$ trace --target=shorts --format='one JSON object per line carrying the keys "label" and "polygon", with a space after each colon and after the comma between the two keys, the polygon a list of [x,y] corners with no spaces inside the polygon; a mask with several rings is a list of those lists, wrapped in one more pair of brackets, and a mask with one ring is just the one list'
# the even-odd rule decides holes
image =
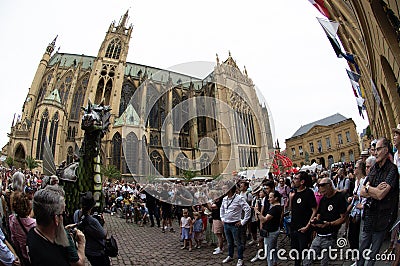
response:
{"label": "shorts", "polygon": [[181,236],[183,240],[191,239],[193,237],[191,236],[193,235],[189,234],[190,230],[190,228],[182,228],[182,234]]}
{"label": "shorts", "polygon": [[203,232],[195,232],[194,235],[194,239],[198,241],[204,240],[203,239]]}
{"label": "shorts", "polygon": [[212,226],[212,230],[214,234],[223,234],[224,230],[223,224],[221,220],[213,220]]}

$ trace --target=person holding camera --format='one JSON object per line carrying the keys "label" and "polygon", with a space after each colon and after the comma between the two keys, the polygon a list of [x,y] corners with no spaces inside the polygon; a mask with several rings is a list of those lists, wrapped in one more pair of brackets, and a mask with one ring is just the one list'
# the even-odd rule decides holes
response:
{"label": "person holding camera", "polygon": [[[316,236],[312,242],[310,249],[323,258],[321,260],[321,265],[325,266],[329,265],[329,258],[327,250],[332,247],[335,247],[337,243],[337,235],[341,225],[344,223],[346,217],[347,203],[344,194],[336,190],[331,179],[326,177],[321,179],[318,185],[320,192],[323,196],[318,207],[316,216],[310,221],[310,225],[316,230]],[[306,266],[311,265],[313,260],[312,256],[305,257],[302,265]],[[310,251],[309,255],[313,253]]]}
{"label": "person holding camera", "polygon": [[83,232],[86,238],[85,254],[89,261],[92,266],[110,266],[110,261],[109,257],[105,253],[105,243],[106,233],[99,220],[95,218],[91,215],[92,210],[96,203],[93,197],[91,192],[86,192],[81,198],[81,203],[82,209],[75,211],[74,216],[74,221],[77,225],[79,229]]}
{"label": "person holding camera", "polygon": [[[389,141],[385,138],[379,138],[376,144],[375,151],[376,162],[370,171],[361,189],[360,196],[367,198],[364,208],[364,223],[361,234],[360,249],[359,247],[360,255],[366,249],[370,249],[369,260],[367,265],[374,265],[374,260],[376,255],[379,251],[385,236],[392,224],[396,219],[398,210],[399,180],[399,175],[397,166],[391,162],[389,158],[390,154],[390,146]],[[356,265],[364,265],[366,259],[361,255]]]}
{"label": "person holding camera", "polygon": [[85,265],[85,235],[79,230],[77,230],[75,239],[77,243],[77,247],[70,236],[66,231],[63,224],[65,211],[65,205],[64,192],[60,186],[48,186],[44,189],[38,190],[35,194],[33,200],[33,209],[35,216],[37,226],[29,231],[27,238],[28,253],[32,266],[38,266],[49,265],[66,266],[70,265],[79,266]]}

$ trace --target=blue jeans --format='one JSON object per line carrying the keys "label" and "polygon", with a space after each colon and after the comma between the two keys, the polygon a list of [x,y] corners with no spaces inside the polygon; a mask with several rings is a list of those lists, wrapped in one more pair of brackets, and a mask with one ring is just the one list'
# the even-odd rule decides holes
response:
{"label": "blue jeans", "polygon": [[[264,242],[265,250],[267,257],[268,266],[271,266],[277,263],[278,260],[277,255],[277,241],[279,234],[279,230],[275,232],[269,232],[268,237],[266,237],[264,238]],[[271,251],[273,248],[274,250],[271,255]]]}
{"label": "blue jeans", "polygon": [[368,260],[367,266],[371,266],[375,264],[375,261],[374,260],[379,251],[381,247],[385,237],[386,231],[376,232],[366,232],[362,231],[361,233],[360,240],[359,253],[360,259],[357,261],[357,265],[361,265],[364,266],[365,261],[366,261],[363,256],[363,251],[367,249],[370,249],[371,253],[367,255],[372,260]]}
{"label": "blue jeans", "polygon": [[244,247],[240,237],[242,226],[237,227],[234,223],[224,223],[224,230],[225,234],[228,244],[228,257],[229,255],[232,259],[233,258],[234,250],[234,244],[236,243],[238,250],[238,259],[243,259],[243,247]]}

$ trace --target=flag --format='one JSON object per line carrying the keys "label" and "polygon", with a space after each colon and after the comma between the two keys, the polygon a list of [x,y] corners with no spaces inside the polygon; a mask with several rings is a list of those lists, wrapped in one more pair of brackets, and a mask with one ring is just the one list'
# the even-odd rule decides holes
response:
{"label": "flag", "polygon": [[379,94],[373,80],[372,81],[372,77],[370,80],[371,82],[372,92],[376,102],[378,106],[380,105],[381,101]]}
{"label": "flag", "polygon": [[357,107],[359,111],[360,116],[364,119],[363,110],[365,108],[364,104],[365,100],[361,97],[357,97],[356,99],[357,105]]}
{"label": "flag", "polygon": [[324,0],[309,0],[309,1],[313,6],[314,4],[314,7],[318,9],[318,11],[326,17],[329,18],[329,12],[325,6],[324,4]]}
{"label": "flag", "polygon": [[327,20],[322,18],[317,18],[317,19],[322,27],[328,38],[336,54],[339,58],[343,57],[343,52],[341,48],[340,44],[336,37],[337,32],[339,25],[339,23],[334,21]]}
{"label": "flag", "polygon": [[346,69],[348,76],[352,85],[353,91],[355,95],[356,99],[357,97],[361,97],[362,99],[362,94],[361,89],[359,84],[359,80],[361,76],[360,75],[356,73]]}
{"label": "flag", "polygon": [[342,52],[342,56],[350,63],[353,64],[358,74],[360,74],[360,70],[358,64],[356,63],[353,55],[349,53],[345,53],[344,55]]}

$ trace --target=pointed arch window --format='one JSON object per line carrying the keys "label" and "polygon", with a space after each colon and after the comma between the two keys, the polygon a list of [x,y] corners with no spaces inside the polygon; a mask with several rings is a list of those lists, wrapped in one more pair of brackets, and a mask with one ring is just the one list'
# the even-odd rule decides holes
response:
{"label": "pointed arch window", "polygon": [[46,108],[44,112],[42,115],[39,127],[38,137],[37,139],[36,158],[38,158],[40,160],[44,159],[43,158],[43,146],[46,136],[47,132],[48,120],[49,114],[47,109]]}
{"label": "pointed arch window", "polygon": [[50,84],[51,80],[53,77],[53,71],[51,71],[43,78],[41,86],[39,91],[38,96],[37,104],[42,101],[47,92],[48,85]]}
{"label": "pointed arch window", "polygon": [[73,160],[74,154],[74,152],[72,146],[69,146],[67,152],[67,165],[71,164],[72,162],[73,164],[74,158]]}
{"label": "pointed arch window", "polygon": [[121,51],[121,43],[120,39],[116,38],[112,40],[111,41],[108,46],[106,52],[105,57],[116,59],[119,59]]}
{"label": "pointed arch window", "polygon": [[[123,84],[121,92],[121,96],[119,110],[119,116],[123,115],[122,114],[126,109],[136,89],[134,85],[131,83],[129,82],[127,82]],[[133,104],[136,111],[138,112],[136,100],[135,102],[134,100]]]}
{"label": "pointed arch window", "polygon": [[51,123],[49,136],[49,140],[50,146],[52,150],[52,154],[55,155],[55,150],[57,137],[58,129],[59,116],[58,112],[56,112],[53,117]]}
{"label": "pointed arch window", "polygon": [[79,120],[81,108],[88,84],[89,78],[89,76],[85,76],[78,82],[78,86],[73,97],[73,98],[70,117],[71,120]]}
{"label": "pointed arch window", "polygon": [[113,136],[112,141],[112,163],[119,171],[121,168],[121,148],[122,140],[121,136],[118,132]]}
{"label": "pointed arch window", "polygon": [[[163,175],[163,161],[161,156],[159,152],[155,150],[153,151],[152,151],[150,155],[150,159],[154,167],[151,167],[151,174],[154,175],[159,175],[157,174]],[[156,169],[157,171],[157,172],[155,171]]]}
{"label": "pointed arch window", "polygon": [[63,77],[64,78],[60,81],[59,90],[59,91],[61,102],[65,104],[67,100],[68,96],[71,86],[73,77],[71,73],[70,73]]}
{"label": "pointed arch window", "polygon": [[172,92],[172,107],[173,111],[172,116],[173,114],[173,130],[176,131],[180,131],[180,130],[182,127],[182,121],[181,117],[182,113],[182,105],[179,105],[180,101],[181,103],[181,98],[176,90],[174,89]]}
{"label": "pointed arch window", "polygon": [[176,174],[178,175],[182,175],[184,170],[189,170],[189,160],[184,153],[179,153],[175,161],[176,169]]}
{"label": "pointed arch window", "polygon": [[127,170],[132,174],[137,174],[139,173],[138,168],[138,160],[139,144],[137,136],[132,132],[131,132],[127,135],[126,139],[126,143],[124,151],[125,158],[128,169],[124,172],[125,173],[129,172]]}

